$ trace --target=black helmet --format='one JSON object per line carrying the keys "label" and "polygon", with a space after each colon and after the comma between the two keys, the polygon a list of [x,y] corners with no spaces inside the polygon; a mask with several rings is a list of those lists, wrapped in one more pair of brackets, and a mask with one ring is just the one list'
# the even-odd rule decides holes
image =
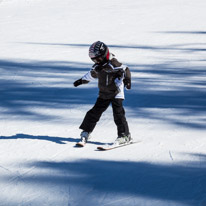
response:
{"label": "black helmet", "polygon": [[95,42],[90,46],[89,51],[89,56],[92,60],[93,61],[96,63],[102,63],[108,60],[109,60],[109,50],[107,46],[107,45],[100,41],[96,41],[98,42]]}

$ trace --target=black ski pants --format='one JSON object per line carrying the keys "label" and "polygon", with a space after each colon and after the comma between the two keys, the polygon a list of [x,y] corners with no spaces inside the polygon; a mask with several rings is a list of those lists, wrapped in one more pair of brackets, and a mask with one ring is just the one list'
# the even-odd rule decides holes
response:
{"label": "black ski pants", "polygon": [[125,110],[124,110],[122,102],[123,102],[123,99],[114,99],[116,98],[111,99],[107,99],[97,98],[97,100],[95,104],[92,109],[91,109],[87,112],[85,117],[81,125],[80,124],[80,129],[81,129],[87,132],[92,132],[100,118],[103,112],[109,107],[110,103],[112,104],[113,113],[114,121],[117,127],[118,136],[121,136],[122,133],[128,135],[129,133],[128,123],[127,123],[125,115]]}

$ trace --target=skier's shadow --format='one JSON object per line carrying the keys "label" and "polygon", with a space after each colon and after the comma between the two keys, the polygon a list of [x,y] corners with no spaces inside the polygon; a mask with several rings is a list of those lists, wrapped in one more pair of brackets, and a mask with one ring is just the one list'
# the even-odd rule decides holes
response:
{"label": "skier's shadow", "polygon": [[[80,140],[78,138],[66,137],[60,137],[44,136],[36,136],[25,134],[15,134],[17,135],[9,136],[0,136],[0,140],[9,140],[20,139],[24,139],[41,140],[53,142],[59,144],[66,144],[68,142],[72,142],[76,143]],[[105,143],[97,142],[91,141],[93,142],[89,142],[92,144],[102,145]]]}

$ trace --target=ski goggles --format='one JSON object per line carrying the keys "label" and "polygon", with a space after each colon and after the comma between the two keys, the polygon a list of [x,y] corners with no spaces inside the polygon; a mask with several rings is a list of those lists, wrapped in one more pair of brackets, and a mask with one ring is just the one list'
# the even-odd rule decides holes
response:
{"label": "ski goggles", "polygon": [[105,57],[100,56],[99,57],[91,58],[92,61],[98,64],[99,63],[103,62],[104,58]]}

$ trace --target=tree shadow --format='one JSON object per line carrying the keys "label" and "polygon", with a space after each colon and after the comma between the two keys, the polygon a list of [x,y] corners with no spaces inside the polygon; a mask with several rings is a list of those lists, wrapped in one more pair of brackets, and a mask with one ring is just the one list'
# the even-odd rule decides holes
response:
{"label": "tree shadow", "polygon": [[89,85],[90,89],[87,90],[86,94],[90,98],[85,98],[85,90],[88,86],[77,89],[73,87],[73,82],[89,70],[88,65],[79,63],[69,62],[24,62],[8,61],[0,60],[0,67],[2,74],[0,81],[0,100],[1,98],[0,106],[2,115],[1,116],[2,119],[6,119],[13,116],[19,119],[27,119],[40,121],[62,118],[51,114],[45,114],[36,110],[35,111],[31,108],[52,109],[68,109],[77,105],[92,104],[95,100],[98,92],[96,87],[92,86],[93,84]]}
{"label": "tree shadow", "polygon": [[201,35],[205,35],[206,33],[206,31],[166,31],[164,32],[160,32],[158,33],[172,34],[185,34],[183,35],[187,34],[198,35],[200,34]]}
{"label": "tree shadow", "polygon": [[[55,190],[61,190],[68,191],[68,193],[61,194],[57,194],[54,200],[59,201],[62,199],[68,199],[69,202],[63,204],[81,206],[83,201],[85,206],[102,205],[108,205],[116,206],[120,204],[133,206],[140,205],[183,205],[194,206],[199,205],[205,201],[206,189],[206,155],[200,154],[194,154],[200,158],[197,162],[193,161],[169,164],[157,164],[145,162],[118,161],[96,160],[86,160],[71,162],[67,161],[63,162],[43,161],[32,162],[24,165],[26,168],[34,167],[38,172],[33,175],[26,175],[19,180],[17,185],[31,186],[35,186],[35,188],[41,188],[44,184],[44,189],[55,188]],[[5,182],[10,177],[1,177]],[[154,203],[158,200],[158,204]]]}
{"label": "tree shadow", "polygon": [[[61,120],[62,116],[58,115],[50,114],[35,110],[32,108],[49,109],[70,109],[77,108],[82,105],[93,105],[98,95],[98,91],[96,82],[81,86],[77,88],[73,88],[73,82],[82,76],[90,69],[92,64],[64,61],[49,61],[45,62],[37,61],[12,61],[0,60],[0,68],[2,76],[0,83],[0,99],[1,119],[15,118],[36,121]],[[153,64],[129,64],[132,74],[132,91],[126,91],[126,97],[125,106],[131,109],[129,115],[136,118],[156,119],[157,120],[167,121],[168,123],[190,128],[202,129],[206,129],[206,121],[204,117],[206,110],[206,82],[203,78],[206,76],[205,65],[198,66],[188,63],[189,60],[185,59],[178,61],[174,59],[167,61],[160,58],[163,63]],[[205,48],[196,48],[197,44],[186,44],[184,45],[175,45],[165,46],[161,48],[151,46],[125,45],[108,45],[112,48],[127,49],[149,49],[157,53],[160,49],[167,50],[172,50],[180,52],[199,51]],[[88,47],[88,44],[63,44],[45,43],[45,45],[56,45],[72,47]],[[157,109],[174,111],[173,115],[156,113],[152,110]],[[31,44],[42,45],[42,43],[26,43]]]}
{"label": "tree shadow", "polygon": [[[159,51],[163,52],[161,51],[169,52],[167,51],[182,52],[205,52],[206,50],[206,48],[198,48],[201,44],[201,46],[205,46],[205,43],[193,43],[191,44],[186,44],[172,45],[160,46],[156,46],[140,45],[142,44],[136,45],[118,45],[108,44],[108,47],[113,49],[124,49],[143,50],[149,50],[158,52]],[[85,48],[83,47],[89,48],[90,46],[90,44],[81,44],[67,43],[69,44],[61,43],[47,43],[29,42],[24,42],[23,44],[35,45],[52,46],[57,46],[70,47]],[[164,32],[156,32],[154,33],[171,34],[175,34],[180,35],[178,34],[187,35],[205,35],[206,33],[205,31],[166,31]]]}
{"label": "tree shadow", "polygon": [[[133,78],[133,89],[126,94],[126,100],[125,105],[133,109],[130,115],[134,117],[138,116],[142,118],[146,117],[149,119],[153,119],[166,121],[170,123],[189,128],[206,129],[206,120],[204,117],[206,110],[206,81],[202,79],[206,76],[205,66],[178,66],[171,62],[170,64],[166,63],[153,65],[131,65],[132,73],[139,77]],[[161,111],[165,111],[165,113],[161,113]]]}

